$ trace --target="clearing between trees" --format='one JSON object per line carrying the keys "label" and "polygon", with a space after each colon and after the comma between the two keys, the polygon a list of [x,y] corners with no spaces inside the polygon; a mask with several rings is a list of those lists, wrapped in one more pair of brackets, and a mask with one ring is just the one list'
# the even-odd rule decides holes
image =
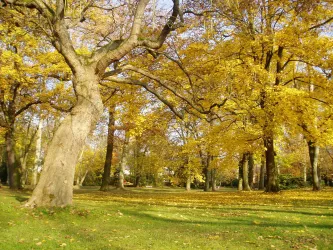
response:
{"label": "clearing between trees", "polygon": [[108,192],[101,192],[96,189],[83,188],[74,192],[74,206],[63,208],[47,209],[43,208],[27,209],[22,206],[31,194],[26,192],[14,192],[3,186],[0,191],[0,249],[136,249],[332,249],[333,243],[333,188],[327,188],[319,192],[313,192],[308,190],[284,191],[277,194],[269,194],[261,191],[243,192],[238,192],[232,189],[222,188],[218,192],[210,193],[194,190],[189,192],[179,189],[165,188],[161,189],[153,188],[130,188],[125,191],[112,190]]}

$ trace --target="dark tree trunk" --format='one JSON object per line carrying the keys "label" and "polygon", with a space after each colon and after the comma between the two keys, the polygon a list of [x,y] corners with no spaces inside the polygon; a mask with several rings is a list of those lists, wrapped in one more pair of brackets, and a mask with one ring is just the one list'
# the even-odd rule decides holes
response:
{"label": "dark tree trunk", "polygon": [[249,181],[249,185],[252,190],[254,186],[254,181],[253,183],[254,177],[254,162],[253,153],[249,153],[248,160],[248,161],[249,176],[248,177]]}
{"label": "dark tree trunk", "polygon": [[312,140],[308,141],[308,147],[309,151],[310,161],[312,172],[313,191],[319,191],[320,189],[320,184],[318,174],[318,169],[319,147],[315,145],[315,144]]}
{"label": "dark tree trunk", "polygon": [[263,155],[261,159],[260,175],[259,186],[259,190],[264,190],[265,188],[265,171],[266,167],[265,158]]}
{"label": "dark tree trunk", "polygon": [[114,144],[115,120],[114,113],[114,109],[110,107],[109,112],[108,132],[107,141],[107,148],[105,161],[104,166],[104,170],[102,178],[102,183],[100,189],[100,191],[108,191],[109,187],[111,171],[112,159],[113,150]]}
{"label": "dark tree trunk", "polygon": [[264,145],[266,149],[265,155],[266,157],[266,165],[267,177],[266,192],[280,192],[278,180],[278,175],[276,167],[275,160],[274,141],[273,136],[267,136],[264,140]]}
{"label": "dark tree trunk", "polygon": [[141,178],[140,174],[137,173],[135,179],[134,187],[139,187],[140,186],[140,182]]}
{"label": "dark tree trunk", "polygon": [[18,162],[16,161],[15,150],[14,129],[12,125],[7,131],[5,135],[6,152],[8,177],[8,181],[10,189],[18,189],[22,188],[20,181],[21,180]]}

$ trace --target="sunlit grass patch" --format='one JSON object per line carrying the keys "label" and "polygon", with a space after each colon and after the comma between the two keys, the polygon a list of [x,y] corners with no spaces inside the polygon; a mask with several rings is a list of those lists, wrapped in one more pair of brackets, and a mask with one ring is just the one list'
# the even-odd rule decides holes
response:
{"label": "sunlit grass patch", "polygon": [[41,208],[33,210],[27,209],[21,206],[30,193],[22,193],[12,192],[5,188],[0,191],[0,249],[317,249],[332,249],[333,239],[333,195],[332,188],[321,192],[299,191],[288,191],[277,194],[268,194],[258,191],[248,192],[224,191],[213,193],[207,193],[200,191],[185,192],[181,190],[139,189],[130,189],[126,192],[112,191],[106,193],[95,190],[80,190],[75,194],[74,206],[62,209],[51,209]]}

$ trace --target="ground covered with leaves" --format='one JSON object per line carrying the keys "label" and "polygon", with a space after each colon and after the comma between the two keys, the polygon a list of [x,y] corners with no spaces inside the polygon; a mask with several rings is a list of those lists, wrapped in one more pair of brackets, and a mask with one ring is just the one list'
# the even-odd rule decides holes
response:
{"label": "ground covered with leaves", "polygon": [[179,189],[129,189],[123,192],[115,190],[108,192],[100,192],[95,189],[83,189],[75,191],[74,206],[62,209],[52,209],[40,208],[32,210],[22,206],[29,196],[28,192],[13,192],[3,187],[0,191],[0,249],[144,249],[333,249],[333,189],[328,189],[318,192],[313,192],[308,190],[286,191],[276,194],[267,194],[260,191],[245,192],[223,189],[214,193],[207,193],[200,191],[185,192]]}

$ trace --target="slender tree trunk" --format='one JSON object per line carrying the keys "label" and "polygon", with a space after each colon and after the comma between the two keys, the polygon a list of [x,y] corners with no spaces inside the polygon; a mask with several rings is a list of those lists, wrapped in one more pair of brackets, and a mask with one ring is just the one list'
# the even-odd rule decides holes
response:
{"label": "slender tree trunk", "polygon": [[90,170],[86,170],[85,173],[80,180],[79,184],[78,182],[79,187],[82,187],[84,181],[89,171]]}
{"label": "slender tree trunk", "polygon": [[40,206],[53,206],[62,207],[72,204],[73,187],[75,168],[80,153],[85,144],[86,139],[91,130],[94,128],[103,111],[103,106],[99,91],[99,79],[95,74],[95,70],[87,67],[83,67],[78,69],[74,75],[73,82],[77,96],[77,102],[74,107],[61,123],[54,135],[49,145],[42,172],[38,183],[31,197],[26,205],[31,207]]}
{"label": "slender tree trunk", "polygon": [[239,162],[239,163],[238,167],[239,165],[238,178],[238,191],[242,191],[243,189],[243,156],[242,158]]}
{"label": "slender tree trunk", "polygon": [[265,188],[265,171],[266,165],[264,156],[262,156],[261,161],[260,174],[259,189],[260,190],[264,190]]}
{"label": "slender tree trunk", "polygon": [[249,184],[250,188],[253,189],[254,185],[254,169],[255,171],[254,162],[253,153],[249,153],[248,158],[248,162],[249,176],[248,174]]}
{"label": "slender tree trunk", "polygon": [[15,151],[14,127],[14,125],[13,124],[7,131],[5,135],[6,152],[7,158],[8,181],[10,189],[18,189],[22,188],[20,181],[20,174],[19,167],[16,160]]}
{"label": "slender tree trunk", "polygon": [[139,187],[140,185],[140,183],[141,177],[139,173],[136,173],[135,181],[134,185],[135,187]]}
{"label": "slender tree trunk", "polygon": [[115,125],[114,108],[110,108],[109,111],[109,118],[108,129],[107,146],[106,159],[105,157],[104,170],[102,180],[102,185],[101,183],[100,191],[107,191],[109,188],[110,178],[111,172],[112,158],[114,143],[114,134],[115,130],[114,125]]}
{"label": "slender tree trunk", "polygon": [[22,173],[20,177],[21,177],[21,180],[20,181],[23,188],[26,184],[27,178],[27,163],[28,153],[25,153],[24,156],[23,156],[20,158],[21,170]]}
{"label": "slender tree trunk", "polygon": [[210,161],[210,156],[207,156],[207,159],[205,159],[204,168],[205,182],[204,191],[207,192],[210,190],[210,174],[211,174],[209,169]]}
{"label": "slender tree trunk", "polygon": [[249,180],[248,174],[249,168],[248,170],[249,155],[248,153],[244,153],[243,156],[242,162],[243,180],[243,190],[246,191],[250,191],[251,189],[249,185],[249,183],[248,178]]}
{"label": "slender tree trunk", "polygon": [[36,152],[35,155],[36,156],[35,161],[35,165],[33,171],[32,182],[32,186],[36,188],[38,176],[38,171],[41,167],[42,160],[41,158],[41,154],[42,136],[42,125],[43,121],[44,120],[40,119],[37,132],[36,148]]}
{"label": "slender tree trunk", "polygon": [[313,191],[319,191],[320,189],[320,184],[318,174],[318,169],[319,151],[319,147],[315,145],[315,144],[312,140],[308,141],[308,147],[309,151],[310,161],[312,172],[313,187]]}
{"label": "slender tree trunk", "polygon": [[126,163],[126,158],[128,147],[129,139],[129,135],[127,130],[125,133],[125,140],[123,146],[121,160],[119,166],[119,177],[117,185],[117,189],[121,189],[124,190],[124,174]]}
{"label": "slender tree trunk", "polygon": [[188,176],[186,182],[186,191],[190,191],[191,189],[191,176]]}
{"label": "slender tree trunk", "polygon": [[275,160],[274,141],[273,136],[267,136],[264,140],[264,145],[266,149],[265,155],[266,157],[266,165],[267,177],[266,192],[279,192],[278,174],[277,172]]}

